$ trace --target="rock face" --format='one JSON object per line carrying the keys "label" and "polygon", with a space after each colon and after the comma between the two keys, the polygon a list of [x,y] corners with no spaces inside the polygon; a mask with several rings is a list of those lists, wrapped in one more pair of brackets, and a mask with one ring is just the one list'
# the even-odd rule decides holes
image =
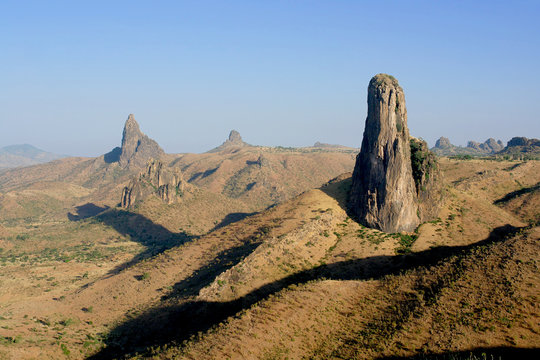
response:
{"label": "rock face", "polygon": [[207,152],[217,152],[234,149],[242,147],[250,146],[252,146],[247,143],[244,142],[239,132],[235,130],[231,130],[231,131],[227,140],[221,145]]}
{"label": "rock face", "polygon": [[120,150],[116,149],[105,155],[105,162],[113,162],[117,160],[122,167],[144,167],[148,160],[154,158],[158,158],[165,153],[156,142],[140,131],[139,126],[134,117],[131,113],[126,121],[124,128],[121,147]]}
{"label": "rock face", "polygon": [[130,181],[129,185],[123,189],[121,201],[121,206],[125,208],[133,207],[137,202],[145,199],[153,195],[157,196],[164,202],[168,204],[176,202],[183,196],[187,186],[179,169],[170,169],[164,166],[163,163],[157,160],[152,160],[147,163],[146,169]]}
{"label": "rock face", "polygon": [[411,166],[409,135],[404,94],[396,79],[386,74],[379,74],[372,78],[368,87],[368,110],[361,150],[357,158],[353,174],[351,192],[349,200],[350,210],[357,216],[359,221],[370,227],[377,228],[386,232],[411,231],[415,229],[420,222],[417,212],[418,208],[416,191]]}

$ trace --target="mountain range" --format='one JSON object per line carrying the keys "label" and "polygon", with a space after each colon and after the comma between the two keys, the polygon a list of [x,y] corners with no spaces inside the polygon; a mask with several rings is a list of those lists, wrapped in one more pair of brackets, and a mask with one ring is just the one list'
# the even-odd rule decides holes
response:
{"label": "mountain range", "polygon": [[64,155],[55,154],[41,150],[29,144],[22,144],[20,145],[11,145],[0,148],[0,169],[19,167],[28,166],[47,162],[67,157]]}
{"label": "mountain range", "polygon": [[462,155],[475,156],[490,156],[503,157],[517,159],[540,159],[540,140],[536,139],[530,139],[523,137],[513,137],[505,147],[501,140],[496,140],[492,138],[487,139],[485,142],[481,143],[474,141],[469,141],[466,147],[453,145],[447,137],[439,137],[431,151],[440,156],[458,156]]}

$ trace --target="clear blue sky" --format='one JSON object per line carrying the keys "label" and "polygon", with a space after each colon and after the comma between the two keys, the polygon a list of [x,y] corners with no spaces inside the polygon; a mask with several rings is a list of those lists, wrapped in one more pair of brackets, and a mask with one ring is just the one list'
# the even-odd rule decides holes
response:
{"label": "clear blue sky", "polygon": [[494,137],[506,141],[513,136],[540,137],[540,1],[233,1],[4,1],[0,5],[0,146],[25,142],[56,153],[94,156],[105,153],[120,143],[123,124],[129,113],[134,113],[143,131],[160,143],[167,152],[202,152],[220,144],[232,129],[237,129],[248,143],[266,145],[304,146],[319,141],[360,147],[366,113],[366,95],[368,82],[373,75],[383,72],[395,75],[405,91],[411,134],[422,137],[432,145],[442,134],[457,144]]}

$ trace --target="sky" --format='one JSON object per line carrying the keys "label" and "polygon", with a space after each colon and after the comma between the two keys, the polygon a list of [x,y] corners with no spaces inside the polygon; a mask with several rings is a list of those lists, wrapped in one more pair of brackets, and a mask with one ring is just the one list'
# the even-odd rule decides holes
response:
{"label": "sky", "polygon": [[302,1],[229,1],[5,1],[0,2],[0,146],[28,143],[51,152],[80,156],[98,156],[120,145],[123,125],[129,114],[133,113],[143,132],[158,142],[168,153],[204,152],[222,143],[232,128],[238,130],[246,142],[257,145],[308,146],[317,141],[360,147],[367,110],[367,88],[370,78],[379,72],[395,75],[405,92],[410,134],[425,139],[432,147],[439,136],[446,136],[456,145],[465,145],[468,140],[483,141],[490,137],[507,141],[514,136],[540,137],[540,24],[540,1]]}

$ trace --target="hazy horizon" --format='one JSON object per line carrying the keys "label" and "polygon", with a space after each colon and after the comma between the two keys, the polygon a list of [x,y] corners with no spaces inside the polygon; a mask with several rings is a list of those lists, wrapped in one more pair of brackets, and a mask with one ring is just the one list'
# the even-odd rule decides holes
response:
{"label": "hazy horizon", "polygon": [[372,76],[382,72],[395,76],[405,91],[410,135],[425,138],[431,147],[440,136],[448,137],[453,144],[465,146],[468,140],[483,142],[490,136],[505,143],[514,136],[540,137],[540,123],[536,111],[540,90],[537,85],[540,81],[540,28],[536,23],[540,8],[538,2],[458,2],[448,3],[418,2],[410,3],[341,1],[256,2],[242,1],[158,2],[94,2],[87,4],[64,2],[8,2],[0,4],[0,44],[4,56],[0,57],[3,85],[0,94],[0,147],[16,144],[30,144],[46,151],[77,156],[99,156],[120,145],[123,125],[129,113],[133,113],[143,132],[158,142],[167,153],[204,152],[221,144],[232,129],[238,130],[246,142],[256,145],[309,146],[317,141],[360,148],[366,114],[367,85]]}

